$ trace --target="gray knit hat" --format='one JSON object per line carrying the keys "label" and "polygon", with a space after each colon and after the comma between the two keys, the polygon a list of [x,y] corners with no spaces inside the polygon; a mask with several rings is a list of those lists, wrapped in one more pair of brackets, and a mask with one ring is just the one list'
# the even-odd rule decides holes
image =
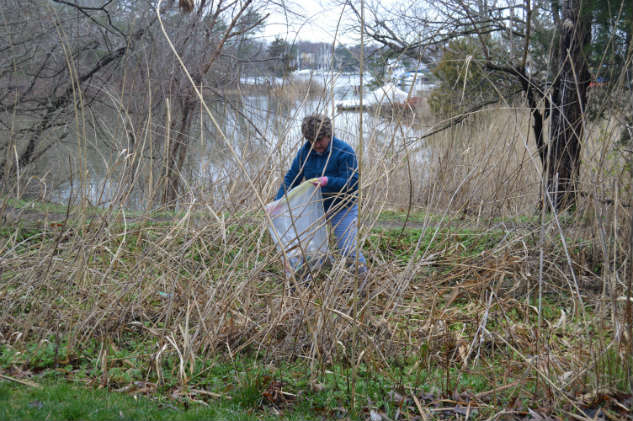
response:
{"label": "gray knit hat", "polygon": [[306,140],[313,142],[325,136],[330,139],[332,138],[332,124],[330,118],[324,115],[318,114],[315,114],[304,117],[301,128],[302,134]]}

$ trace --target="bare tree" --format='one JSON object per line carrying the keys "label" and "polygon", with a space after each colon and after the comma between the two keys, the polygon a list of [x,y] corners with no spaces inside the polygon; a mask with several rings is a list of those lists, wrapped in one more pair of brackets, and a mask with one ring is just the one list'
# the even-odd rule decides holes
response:
{"label": "bare tree", "polygon": [[[215,62],[219,57],[227,43],[238,38],[262,23],[265,17],[248,17],[248,11],[253,5],[253,0],[238,1],[234,0],[220,0],[208,4],[204,1],[198,3],[197,7],[191,7],[189,15],[182,18],[181,24],[174,34],[174,45],[191,75],[194,85],[201,87]],[[181,173],[187,153],[189,141],[189,133],[198,102],[198,98],[189,79],[185,77],[183,70],[174,63],[174,73],[168,81],[168,89],[165,93],[166,97],[176,95],[177,114],[173,120],[169,133],[166,162],[167,176],[163,194],[163,203],[174,204],[178,196]],[[228,12],[229,19],[223,19]],[[182,30],[183,25],[187,30]]]}
{"label": "bare tree", "polygon": [[556,1],[552,1],[552,10],[559,38],[555,58],[557,72],[554,77],[552,97],[549,155],[544,163],[547,170],[547,188],[557,209],[568,207],[576,202],[577,183],[581,162],[580,154],[584,128],[583,123],[583,114],[587,101],[587,88],[590,82],[586,53],[590,42],[591,34],[589,13],[583,13],[581,0],[562,1],[562,9],[558,10]]}
{"label": "bare tree", "polygon": [[[583,116],[587,98],[586,94],[590,79],[587,54],[591,39],[591,11],[588,3],[580,0],[562,1],[527,0],[513,1],[465,0],[441,0],[432,4],[415,2],[388,10],[377,3],[370,8],[369,18],[365,23],[367,34],[389,51],[427,61],[432,54],[453,40],[468,38],[478,40],[481,58],[471,63],[487,72],[489,81],[498,81],[500,76],[510,81],[510,89],[503,91],[496,86],[489,90],[497,94],[499,98],[518,92],[522,93],[532,113],[533,130],[544,174],[547,178],[547,189],[553,200],[554,208],[561,209],[575,204],[578,178],[581,164],[580,154],[583,135]],[[544,133],[544,121],[551,118],[549,134]],[[487,105],[491,102],[485,99],[479,106]],[[472,104],[471,111],[479,105]]]}
{"label": "bare tree", "polygon": [[[5,135],[0,143],[0,149],[5,157],[1,166],[4,170],[0,175],[0,181],[11,181],[11,176],[18,170],[34,162],[58,141],[68,135],[68,119],[72,117],[72,106],[80,99],[87,107],[95,101],[100,91],[99,78],[108,78],[107,74],[113,72],[122,58],[145,32],[146,26],[125,34],[112,23],[112,7],[107,7],[110,2],[101,7],[83,7],[61,1],[49,2],[39,0],[13,1],[3,8],[3,30],[1,36],[4,52],[1,64],[0,125]],[[92,23],[86,25],[86,18]]]}
{"label": "bare tree", "polygon": [[[161,201],[172,205],[176,202],[189,143],[189,135],[198,100],[183,68],[167,44],[172,42],[184,66],[190,73],[196,86],[215,86],[235,82],[236,72],[226,71],[240,58],[223,52],[237,51],[246,35],[262,24],[267,16],[258,12],[255,6],[257,0],[173,1],[144,0],[140,1],[86,0],[81,1],[11,0],[0,13],[0,43],[4,54],[0,58],[0,180],[7,189],[14,185],[16,174],[35,162],[66,137],[79,137],[77,125],[89,125],[94,131],[105,130],[114,122],[102,118],[104,110],[121,117],[127,139],[126,151],[134,164],[127,169],[133,172],[143,153],[138,139],[150,137],[156,144],[153,150],[154,157],[162,155]],[[164,21],[167,40],[158,25],[158,15]],[[165,127],[168,116],[171,124]]]}

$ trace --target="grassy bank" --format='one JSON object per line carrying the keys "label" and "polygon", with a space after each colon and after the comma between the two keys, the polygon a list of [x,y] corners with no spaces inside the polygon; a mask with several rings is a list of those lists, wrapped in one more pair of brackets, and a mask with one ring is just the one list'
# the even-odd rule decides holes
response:
{"label": "grassy bank", "polygon": [[[290,289],[261,215],[254,213],[212,216],[198,208],[160,217],[111,211],[90,214],[77,209],[39,207],[38,203],[13,203],[2,227],[1,341],[2,395],[10,418],[103,419],[121,410],[125,418],[174,419],[238,418],[361,419],[377,414],[394,419],[487,419],[501,414],[510,419],[529,419],[530,411],[564,418],[602,413],[615,417],[629,416],[631,354],[612,321],[626,324],[626,301],[605,294],[605,268],[592,240],[574,234],[572,218],[469,219],[461,215],[391,212],[376,216],[372,225],[361,230],[371,271],[367,297],[355,294],[356,277],[338,260],[319,273],[310,287]],[[103,403],[103,408],[88,405],[89,396]],[[560,226],[568,235],[548,235]]]}

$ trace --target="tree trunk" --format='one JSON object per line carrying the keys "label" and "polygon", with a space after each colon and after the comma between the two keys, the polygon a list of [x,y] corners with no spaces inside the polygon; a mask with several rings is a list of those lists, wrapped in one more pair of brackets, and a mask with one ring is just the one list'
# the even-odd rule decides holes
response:
{"label": "tree trunk", "polygon": [[586,101],[586,92],[590,79],[585,52],[590,42],[590,23],[589,16],[581,10],[582,0],[564,0],[561,10],[562,14],[558,28],[559,40],[557,51],[558,67],[556,77],[554,81],[551,105],[550,144],[546,170],[547,178],[547,187],[555,209],[561,210],[575,205],[581,164],[581,144],[583,136],[583,114]]}
{"label": "tree trunk", "polygon": [[179,127],[177,131],[171,130],[171,133],[176,133],[175,138],[170,144],[169,154],[167,160],[167,177],[163,203],[171,208],[175,208],[180,188],[180,179],[188,149],[189,137],[189,132],[195,109],[196,103],[194,98],[188,95],[183,99],[182,112]]}

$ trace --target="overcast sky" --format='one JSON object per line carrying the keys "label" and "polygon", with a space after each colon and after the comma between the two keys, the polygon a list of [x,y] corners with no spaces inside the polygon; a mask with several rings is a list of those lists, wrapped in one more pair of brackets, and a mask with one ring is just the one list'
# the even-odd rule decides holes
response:
{"label": "overcast sky", "polygon": [[333,0],[301,0],[293,3],[288,2],[287,6],[290,11],[295,11],[303,16],[290,13],[285,15],[281,10],[277,11],[270,10],[270,15],[263,35],[271,41],[277,36],[292,42],[296,40],[331,43],[335,37],[337,23],[343,11],[343,17],[337,39],[346,44],[353,43],[359,38],[359,34],[340,33],[349,29],[351,18],[351,9],[336,5]]}

